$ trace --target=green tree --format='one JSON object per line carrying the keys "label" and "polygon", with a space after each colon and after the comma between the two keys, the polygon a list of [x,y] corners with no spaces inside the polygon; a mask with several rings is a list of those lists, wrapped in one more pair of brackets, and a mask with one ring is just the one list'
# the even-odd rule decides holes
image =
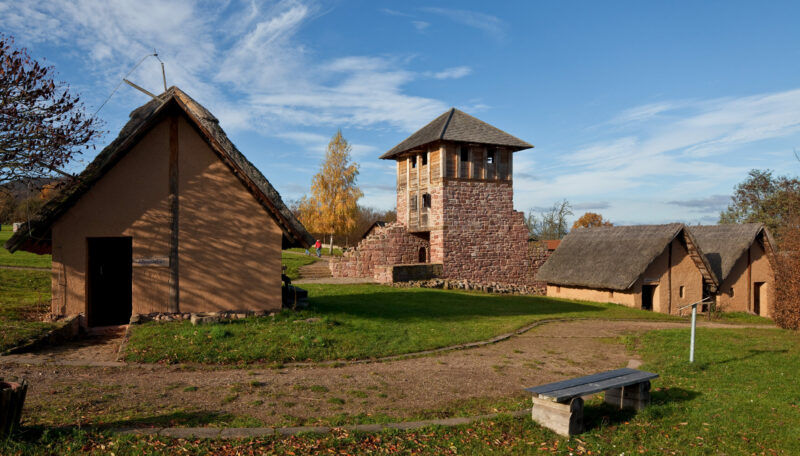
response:
{"label": "green tree", "polygon": [[800,180],[786,176],[774,177],[771,170],[759,170],[753,169],[748,173],[748,177],[736,186],[729,207],[720,213],[719,223],[763,223],[773,234],[776,238],[780,238],[782,231],[795,217],[800,211]]}
{"label": "green tree", "polygon": [[362,197],[363,193],[356,184],[359,168],[359,164],[350,161],[351,147],[339,130],[332,138],[327,147],[326,155],[320,170],[312,179],[311,197],[303,196],[298,204],[300,219],[310,232],[324,233],[330,236],[330,252],[333,252],[333,235],[348,232],[356,226],[358,211],[358,199]]}

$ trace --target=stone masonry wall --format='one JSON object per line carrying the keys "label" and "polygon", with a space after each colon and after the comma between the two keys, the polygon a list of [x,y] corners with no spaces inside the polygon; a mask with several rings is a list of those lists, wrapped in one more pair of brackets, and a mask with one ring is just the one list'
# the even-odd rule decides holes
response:
{"label": "stone masonry wall", "polygon": [[528,231],[524,223],[524,214],[513,210],[513,190],[510,183],[451,180],[444,187],[443,203],[444,215],[441,247],[444,254],[444,277],[479,283],[492,283],[526,285],[535,285],[536,262],[532,259],[528,244]]}
{"label": "stone masonry wall", "polygon": [[332,277],[374,277],[376,266],[401,264],[418,263],[419,249],[423,247],[429,250],[429,243],[425,240],[416,236],[409,234],[404,225],[400,223],[395,222],[376,229],[353,249],[345,252],[343,256],[329,261]]}

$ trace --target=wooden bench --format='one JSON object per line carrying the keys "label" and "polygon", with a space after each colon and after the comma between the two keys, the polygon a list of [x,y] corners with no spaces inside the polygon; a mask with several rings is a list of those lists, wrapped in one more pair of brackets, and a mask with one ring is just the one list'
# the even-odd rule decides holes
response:
{"label": "wooden bench", "polygon": [[525,389],[533,394],[532,416],[533,420],[559,434],[568,436],[584,432],[583,419],[583,396],[589,395],[605,391],[605,402],[620,408],[632,408],[639,411],[650,403],[650,380],[659,377],[656,374],[628,368],[624,368]]}

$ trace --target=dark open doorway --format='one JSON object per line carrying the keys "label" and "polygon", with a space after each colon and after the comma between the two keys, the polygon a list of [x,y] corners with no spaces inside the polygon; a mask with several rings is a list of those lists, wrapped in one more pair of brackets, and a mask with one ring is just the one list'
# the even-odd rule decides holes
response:
{"label": "dark open doorway", "polygon": [[754,282],[753,291],[753,312],[757,315],[761,315],[761,303],[763,296],[764,292],[764,288],[765,282]]}
{"label": "dark open doorway", "polygon": [[427,249],[424,247],[420,247],[418,253],[418,262],[421,263],[426,263],[427,261]]}
{"label": "dark open doorway", "polygon": [[88,324],[93,327],[125,324],[129,322],[132,312],[132,237],[111,237],[107,238],[87,238],[88,258],[87,307]]}
{"label": "dark open doorway", "polygon": [[653,311],[653,305],[656,288],[656,285],[642,285],[642,310],[646,310]]}

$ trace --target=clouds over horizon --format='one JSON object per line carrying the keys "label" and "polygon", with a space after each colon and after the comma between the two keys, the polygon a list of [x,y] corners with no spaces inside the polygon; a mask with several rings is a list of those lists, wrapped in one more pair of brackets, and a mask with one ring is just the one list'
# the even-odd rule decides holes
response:
{"label": "clouds over horizon", "polygon": [[[601,130],[593,142],[586,143],[543,166],[535,154],[519,155],[515,165],[515,175],[537,177],[517,179],[516,188],[522,192],[518,207],[537,206],[565,198],[582,207],[596,200],[598,192],[624,199],[643,194],[652,195],[651,209],[644,214],[661,213],[673,217],[694,217],[698,214],[717,214],[729,203],[729,196],[719,194],[718,181],[741,181],[750,168],[742,159],[729,159],[732,153],[762,145],[768,141],[796,136],[800,131],[800,89],[779,92],[693,101],[681,100],[636,106],[623,111],[598,127],[591,127],[587,130]],[[616,204],[609,208],[613,214],[623,212]]]}
{"label": "clouds over horizon", "polygon": [[[218,5],[189,0],[128,2],[105,2],[98,0],[77,0],[72,2],[56,1],[39,4],[0,2],[0,25],[24,42],[59,47],[69,45],[71,56],[93,69],[96,86],[112,88],[132,65],[155,47],[166,64],[168,83],[183,87],[189,94],[203,94],[199,99],[211,109],[228,129],[253,131],[262,134],[281,133],[288,127],[320,127],[392,128],[410,131],[444,111],[450,104],[438,99],[410,94],[408,84],[421,79],[443,80],[466,77],[472,72],[468,66],[446,67],[421,72],[410,70],[413,58],[388,55],[332,55],[322,59],[309,57],[314,52],[297,34],[323,14],[314,0],[284,0],[272,3],[235,1]],[[161,91],[160,72],[148,61],[130,77],[151,91]],[[112,103],[127,99],[121,94]]]}

